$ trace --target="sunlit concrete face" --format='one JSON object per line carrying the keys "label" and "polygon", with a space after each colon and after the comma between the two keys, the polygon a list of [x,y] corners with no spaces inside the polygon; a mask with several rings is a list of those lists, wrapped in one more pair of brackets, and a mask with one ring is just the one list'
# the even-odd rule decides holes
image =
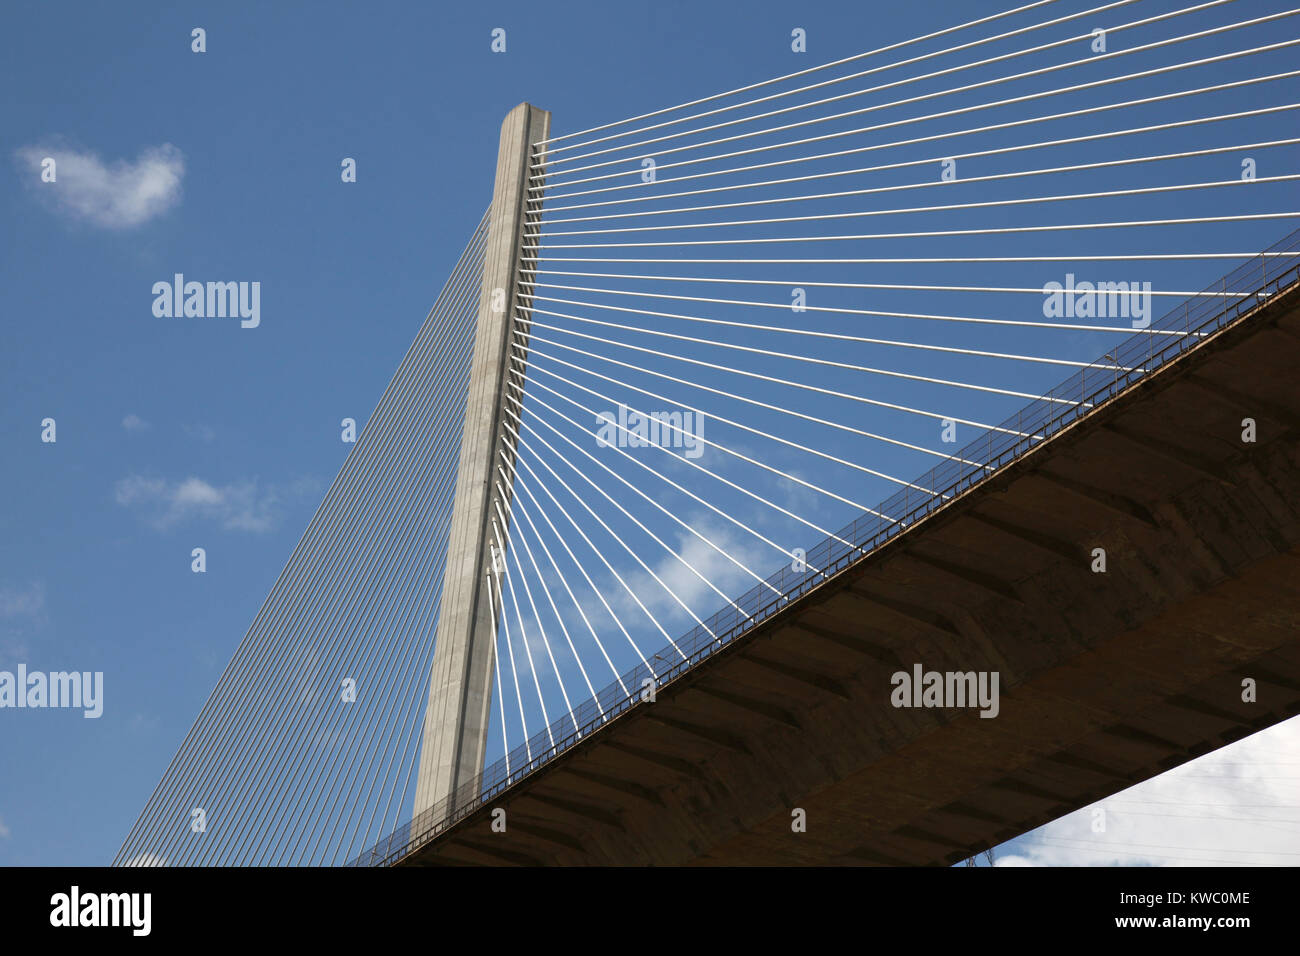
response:
{"label": "sunlit concrete face", "polygon": [[496,466],[502,451],[501,424],[516,313],[517,269],[525,219],[529,166],[534,145],[548,136],[550,114],[524,103],[515,108],[503,122],[480,296],[474,356],[466,398],[464,426],[425,721],[414,809],[417,816],[481,774],[485,757],[494,670],[495,621],[487,578],[495,540],[507,541],[507,527],[493,527],[493,517],[509,515],[509,482],[498,483]]}
{"label": "sunlit concrete face", "polygon": [[[412,864],[951,864],[1300,711],[1300,397],[1293,374],[1300,361],[1300,292],[1293,288],[1158,372],[1105,408],[1062,432],[669,685],[407,858]],[[896,673],[998,673],[1000,693],[995,718],[973,708],[897,706]],[[1245,419],[1253,420],[1255,442],[1243,441]],[[492,812],[503,809],[505,826],[494,829]]]}

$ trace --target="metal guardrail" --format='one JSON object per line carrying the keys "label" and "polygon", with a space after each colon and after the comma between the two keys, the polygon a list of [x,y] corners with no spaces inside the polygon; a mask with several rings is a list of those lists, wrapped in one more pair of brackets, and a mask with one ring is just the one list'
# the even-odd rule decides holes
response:
{"label": "metal guardrail", "polygon": [[645,681],[659,689],[686,673],[776,613],[865,558],[896,536],[994,475],[1028,451],[1115,399],[1155,370],[1208,340],[1277,294],[1300,283],[1300,229],[1296,231],[1203,291],[1241,295],[1225,307],[1222,297],[1192,297],[1151,325],[1150,330],[1185,333],[1167,336],[1138,333],[1007,420],[948,459],[881,504],[878,515],[866,514],[807,552],[806,571],[796,572],[788,564],[676,642],[651,658],[662,666],[637,665],[609,686],[484,770],[479,777],[412,819],[350,862],[348,866],[385,866],[402,859],[640,703]]}

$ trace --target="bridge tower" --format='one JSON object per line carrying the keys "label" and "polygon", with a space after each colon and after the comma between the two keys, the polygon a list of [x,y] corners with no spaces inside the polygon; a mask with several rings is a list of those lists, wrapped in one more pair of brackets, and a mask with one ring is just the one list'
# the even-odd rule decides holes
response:
{"label": "bridge tower", "polygon": [[496,464],[501,454],[511,455],[501,436],[510,347],[516,328],[528,329],[517,317],[518,272],[525,224],[535,220],[541,205],[540,192],[530,201],[529,180],[537,144],[549,136],[550,113],[523,102],[509,113],[502,124],[482,277],[475,344],[465,406],[464,424],[422,741],[414,810],[415,816],[447,799],[446,812],[454,809],[449,798],[483,771],[493,686],[496,621],[487,580],[493,564],[492,515],[509,513],[510,484],[503,482],[504,501],[497,492]]}

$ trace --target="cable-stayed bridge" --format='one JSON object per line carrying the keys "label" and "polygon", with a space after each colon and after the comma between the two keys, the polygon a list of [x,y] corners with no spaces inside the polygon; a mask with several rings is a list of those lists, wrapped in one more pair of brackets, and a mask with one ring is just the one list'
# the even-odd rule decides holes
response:
{"label": "cable-stayed bridge", "polygon": [[[262,609],[123,845],[117,864],[668,863],[951,863],[1300,710],[1297,466],[1300,232],[1297,14],[1278,3],[1041,0],[812,68],[576,132],[551,135],[551,114],[523,103],[503,123],[491,205]],[[961,701],[898,689],[929,673],[971,676]]]}

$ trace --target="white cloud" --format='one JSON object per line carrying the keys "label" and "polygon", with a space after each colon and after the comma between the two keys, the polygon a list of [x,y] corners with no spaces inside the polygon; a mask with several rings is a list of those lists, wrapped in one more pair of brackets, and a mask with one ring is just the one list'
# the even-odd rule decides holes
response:
{"label": "white cloud", "polygon": [[[1300,865],[1300,813],[1296,810],[1300,779],[1300,718],[1292,718],[1054,821],[1009,844],[996,865],[1094,866],[1269,865]],[[1094,809],[1104,810],[1104,831],[1094,832]]]}
{"label": "white cloud", "polygon": [[0,619],[25,618],[37,618],[44,609],[45,597],[43,586],[38,582],[24,588],[0,587]]}
{"label": "white cloud", "polygon": [[180,483],[172,493],[172,501],[182,508],[191,507],[198,508],[221,505],[225,498],[225,493],[218,490],[203,480],[192,477]]}
{"label": "white cloud", "polygon": [[[129,476],[118,481],[115,487],[115,499],[119,505],[138,510],[156,528],[165,529],[187,521],[202,519],[215,521],[224,529],[257,532],[270,531],[277,523],[281,514],[282,493],[277,486],[262,486],[254,479],[218,486],[192,476],[178,482],[140,476]],[[313,481],[297,481],[286,490],[292,497],[308,497],[316,485]]]}
{"label": "white cloud", "polygon": [[133,413],[125,416],[121,423],[123,428],[129,432],[143,431],[149,429],[151,425]]}
{"label": "white cloud", "polygon": [[29,655],[28,641],[48,622],[45,612],[45,591],[42,583],[34,582],[25,587],[5,585],[0,587],[0,659],[22,659]]}
{"label": "white cloud", "polygon": [[[54,205],[58,211],[76,220],[111,229],[127,228],[139,225],[167,211],[180,200],[185,158],[175,146],[166,143],[144,149],[135,161],[119,160],[107,164],[95,153],[59,147],[32,145],[16,150],[18,162],[26,168],[39,194]],[[55,160],[55,182],[41,181],[42,162],[47,157]]]}
{"label": "white cloud", "polygon": [[[729,555],[761,575],[766,569],[756,560],[760,555],[751,542],[742,541],[740,535],[744,533],[721,525],[711,516],[700,512],[682,519],[712,544],[683,529],[678,531],[675,541],[669,540],[682,560],[661,550],[662,557],[654,569],[656,574],[672,592],[701,617],[706,618],[757,583],[725,555]],[[634,585],[639,593],[654,593],[654,578],[642,574],[639,586]],[[672,606],[679,607],[674,600]]]}
{"label": "white cloud", "polygon": [[5,824],[2,818],[0,818],[0,839],[8,839],[11,835],[11,831]]}
{"label": "white cloud", "polygon": [[[612,541],[607,556],[627,584],[627,589],[598,561],[591,561],[586,567],[607,603],[644,654],[658,653],[668,644],[646,614],[647,609],[675,642],[696,625],[694,620],[650,574],[636,564]],[[655,529],[660,538],[675,549],[700,575],[649,539],[645,546],[659,555],[650,565],[661,582],[705,621],[728,603],[701,576],[731,598],[745,593],[758,582],[712,546],[674,523],[674,530]],[[760,575],[770,570],[777,553],[740,530],[701,510],[678,516],[723,551]],[[565,573],[596,630],[610,634],[607,646],[621,674],[638,660],[614,625],[604,605],[576,571],[571,575],[567,564]],[[569,625],[585,661],[591,638],[580,618]],[[571,604],[559,581],[547,573],[547,581],[554,595],[564,594],[565,607]],[[603,662],[592,671],[609,673]],[[628,589],[639,597],[646,610],[642,610]],[[602,677],[597,688],[608,682]],[[538,560],[548,564],[539,552]],[[520,591],[521,607],[526,607]]]}

